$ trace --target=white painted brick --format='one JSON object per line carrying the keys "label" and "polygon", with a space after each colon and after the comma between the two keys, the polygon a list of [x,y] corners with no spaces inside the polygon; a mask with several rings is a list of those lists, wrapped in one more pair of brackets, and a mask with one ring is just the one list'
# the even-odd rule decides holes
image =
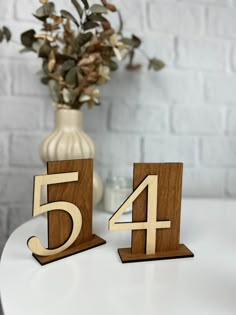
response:
{"label": "white painted brick", "polygon": [[227,119],[226,130],[227,134],[234,135],[236,135],[236,110],[234,109],[230,109],[228,113]]}
{"label": "white painted brick", "polygon": [[22,204],[32,203],[33,189],[33,179],[35,175],[41,175],[43,168],[37,169],[13,169],[9,171],[9,173],[0,171],[0,190],[1,202],[6,203],[17,204],[21,203]]}
{"label": "white painted brick", "polygon": [[32,134],[16,134],[12,136],[10,146],[10,164],[13,166],[23,166],[28,167],[37,166],[41,166],[43,165],[40,158],[39,153],[39,147],[45,136],[45,134],[37,135],[30,133]]}
{"label": "white painted brick", "polygon": [[137,104],[130,105],[128,102],[119,103],[114,100],[111,110],[111,117],[110,126],[112,130],[124,132],[126,131],[130,132],[145,133],[157,133],[166,130],[168,121],[168,111],[167,107],[153,106],[141,106]]}
{"label": "white painted brick", "polygon": [[161,33],[174,34],[197,35],[201,33],[203,29],[204,23],[204,7],[199,5],[183,3],[164,3],[160,1],[153,1],[148,4],[148,16],[150,23],[151,28]]}
{"label": "white painted brick", "polygon": [[101,87],[101,102],[104,98],[121,99],[137,100],[140,98],[142,86],[142,81],[143,71],[127,71],[121,68],[117,71],[112,73],[112,77],[110,81],[105,85]]}
{"label": "white painted brick", "polygon": [[[88,106],[87,105],[83,106],[81,110],[83,114],[83,125],[85,132],[100,132],[105,131],[107,130],[108,122],[108,112],[110,105],[110,101],[105,98],[102,97],[100,106],[96,106],[92,109],[88,108]],[[45,125],[46,129],[53,130],[55,126],[55,111],[53,107],[51,105],[49,100],[47,105],[46,103],[46,114]]]}
{"label": "white painted brick", "polygon": [[207,75],[205,76],[206,90],[206,95],[207,101],[218,104],[227,103],[231,104],[235,104],[236,102],[235,92],[236,88],[236,75],[232,75],[228,74],[230,75]]}
{"label": "white painted brick", "polygon": [[174,70],[166,69],[161,72],[157,73],[152,71],[142,74],[142,84],[139,88],[139,92],[140,102],[145,103],[157,104],[162,101],[163,102],[173,102],[188,103],[188,104],[194,100],[195,102],[199,101],[200,103],[203,99],[203,85],[201,76],[191,71],[180,71]]}
{"label": "white painted brick", "polygon": [[236,8],[231,8],[233,7],[226,8],[221,6],[217,7],[211,6],[208,10],[208,31],[210,35],[224,36],[235,37],[236,35],[236,18],[235,20],[236,12]]}
{"label": "white painted brick", "polygon": [[55,108],[51,100],[51,99],[48,98],[48,101],[46,105],[45,106],[45,117],[44,126],[46,130],[54,130],[55,124]]}
{"label": "white painted brick", "polygon": [[0,64],[0,70],[1,68],[0,75],[0,96],[6,95],[9,94],[10,90],[10,83],[9,66],[9,62],[7,61],[3,63],[3,61],[1,61]]}
{"label": "white painted brick", "polygon": [[94,141],[96,146],[96,159],[99,163],[104,165],[116,167],[116,165],[120,166],[131,165],[135,162],[140,162],[140,139],[138,136],[126,134],[126,135],[107,133],[98,133],[96,134],[92,134],[91,137]]}
{"label": "white painted brick", "polygon": [[156,72],[143,69],[143,70],[136,72],[126,72],[125,70],[116,72],[112,80],[102,89],[102,97],[106,96],[120,101],[126,100],[132,103],[136,102],[146,104],[146,103],[155,104],[173,102],[187,103],[192,102],[192,100],[201,102],[203,99],[203,86],[202,79],[200,75],[191,71],[181,71],[169,69],[166,69],[161,72],[156,73]]}
{"label": "white painted brick", "polygon": [[230,169],[232,170],[228,170],[227,174],[226,191],[230,196],[235,197],[236,197],[236,170],[234,169]]}
{"label": "white painted brick", "polygon": [[[143,42],[142,45],[142,49],[146,52],[149,57],[156,57],[164,61],[168,66],[173,64],[174,59],[175,57],[174,40],[173,36],[161,35],[156,36],[158,35],[149,31],[144,33],[139,34],[139,35]],[[147,59],[143,57],[142,63],[145,68],[147,64]],[[136,55],[140,57],[140,53],[136,53],[138,54]]]}
{"label": "white painted brick", "polygon": [[38,130],[42,126],[44,106],[45,100],[41,99],[26,97],[25,98],[21,97],[10,97],[6,98],[1,98],[0,114],[1,120],[0,126],[0,130],[10,130],[14,129],[31,130],[29,131]]}
{"label": "white painted brick", "polygon": [[7,231],[8,213],[7,208],[1,205],[0,206],[0,257],[6,241],[7,239]]}
{"label": "white painted brick", "polygon": [[189,137],[170,136],[166,137],[144,137],[144,158],[145,162],[182,162],[187,165],[194,165],[196,161],[197,153],[197,143],[195,138]]}
{"label": "white painted brick", "polygon": [[[124,30],[127,31],[139,31],[143,29],[144,27],[144,19],[145,5],[145,1],[141,0],[115,0],[111,2],[114,3],[120,11],[121,12],[124,23]],[[115,29],[119,29],[118,17],[116,13],[110,13],[109,15],[109,19]],[[94,1],[97,3],[97,1],[95,0]]]}
{"label": "white painted brick", "polygon": [[[7,1],[0,1],[0,19],[6,19],[6,20],[12,17],[13,13],[13,10],[14,0],[9,0]],[[2,22],[1,23],[2,25]]]}
{"label": "white painted brick", "polygon": [[175,106],[173,110],[172,122],[174,131],[178,133],[202,134],[218,134],[223,132],[223,118],[222,111],[217,108],[198,106],[192,106],[185,107],[179,106]]}
{"label": "white painted brick", "polygon": [[92,109],[89,109],[88,106],[83,106],[82,110],[83,116],[83,122],[84,130],[87,132],[102,132],[107,130],[108,124],[108,114],[110,106],[111,105],[109,100],[103,98],[102,100],[101,98],[101,102],[100,106],[96,106]]}
{"label": "white painted brick", "polygon": [[100,175],[103,180],[104,185],[106,185],[106,180],[112,177],[124,177],[131,180],[132,183],[133,173],[133,165],[134,164],[130,163],[126,165],[122,164],[117,164],[115,167],[111,165],[105,165],[96,160],[95,161],[95,171]]}
{"label": "white painted brick", "polygon": [[181,38],[183,39],[179,39],[178,44],[177,65],[186,68],[191,68],[211,70],[224,70],[226,66],[226,62],[227,50],[228,46],[226,42],[218,41],[214,40],[198,39],[185,39]]}
{"label": "white painted brick", "polygon": [[13,206],[9,208],[9,215],[10,221],[9,219],[8,235],[9,235],[17,228],[32,218],[32,206],[29,202],[27,205],[21,205]]}
{"label": "white painted brick", "polygon": [[183,185],[183,195],[190,197],[212,197],[219,198],[224,196],[225,178],[225,171],[218,169],[196,168],[193,169],[189,168],[184,168]]}
{"label": "white painted brick", "polygon": [[38,60],[33,62],[31,61],[27,61],[25,60],[20,63],[15,62],[12,64],[13,76],[13,92],[16,96],[17,95],[40,96],[49,94],[48,89],[48,87],[43,85],[40,81],[41,76],[37,73],[41,70],[41,67],[42,61],[38,59]]}
{"label": "white painted brick", "polygon": [[[33,14],[40,5],[39,1],[34,1],[22,0],[20,1],[15,1],[16,16],[17,18],[18,19],[26,21],[36,21],[36,18],[33,17]],[[41,21],[37,22],[40,23],[40,22]]]}
{"label": "white painted brick", "polygon": [[[206,4],[206,3],[209,4],[216,4],[228,6],[231,2],[231,0],[190,0],[189,1],[189,2],[194,2]],[[187,2],[188,0],[184,0]]]}
{"label": "white painted brick", "polygon": [[236,71],[236,45],[234,45],[236,44],[232,45],[231,56],[230,54],[231,63],[233,70]]}
{"label": "white painted brick", "polygon": [[6,165],[8,157],[8,135],[4,133],[0,133],[0,167]]}
{"label": "white painted brick", "polygon": [[236,164],[236,138],[228,137],[215,137],[213,138],[206,138],[202,140],[202,151],[201,158],[204,165],[213,166],[211,165],[224,166],[235,166]]}

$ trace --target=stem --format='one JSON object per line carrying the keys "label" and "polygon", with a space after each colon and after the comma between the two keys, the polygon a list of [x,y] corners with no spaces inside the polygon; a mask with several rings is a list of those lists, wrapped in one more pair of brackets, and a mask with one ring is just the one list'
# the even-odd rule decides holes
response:
{"label": "stem", "polygon": [[120,24],[118,32],[118,34],[122,35],[123,28],[124,22],[123,24],[123,19],[120,11],[118,9],[117,12],[119,19]]}

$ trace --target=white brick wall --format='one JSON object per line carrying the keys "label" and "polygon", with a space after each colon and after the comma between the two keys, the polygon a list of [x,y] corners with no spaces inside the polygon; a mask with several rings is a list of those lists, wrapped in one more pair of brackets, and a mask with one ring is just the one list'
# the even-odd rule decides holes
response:
{"label": "white brick wall", "polygon": [[[124,13],[126,29],[144,38],[144,47],[151,56],[157,56],[163,59],[167,65],[166,69],[160,73],[149,72],[144,68],[136,73],[127,73],[123,68],[115,74],[113,79],[102,91],[102,106],[92,111],[84,108],[84,127],[97,144],[97,170],[105,179],[110,173],[132,176],[132,163],[139,161],[183,161],[186,165],[184,175],[184,195],[199,197],[236,197],[236,1],[232,0],[114,0]],[[31,217],[32,186],[33,175],[42,173],[43,166],[39,158],[38,147],[43,138],[53,127],[53,112],[46,88],[41,85],[37,73],[41,65],[33,54],[20,55],[17,43],[21,32],[32,27],[40,28],[40,24],[30,15],[38,5],[38,0],[0,1],[0,25],[8,24],[14,33],[13,40],[9,45],[0,45],[0,232],[1,244],[17,225]],[[60,10],[63,3],[65,8],[70,9],[72,4],[67,0],[56,0]],[[144,61],[143,56],[139,55],[137,60]]]}

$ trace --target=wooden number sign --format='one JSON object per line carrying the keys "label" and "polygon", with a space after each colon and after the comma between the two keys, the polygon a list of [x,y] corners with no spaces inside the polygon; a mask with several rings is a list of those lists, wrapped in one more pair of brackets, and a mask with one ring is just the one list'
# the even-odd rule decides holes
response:
{"label": "wooden number sign", "polygon": [[[83,160],[62,161],[52,162],[48,162],[48,175],[40,176],[35,177],[34,195],[33,212],[33,217],[44,213],[48,213],[48,249],[44,248],[40,241],[37,237],[31,237],[28,241],[28,246],[39,263],[43,265],[54,261],[77,253],[106,243],[105,241],[92,233],[92,198],[93,164],[93,160],[89,159]],[[44,205],[40,205],[40,194],[42,185],[48,185],[48,203]]]}
{"label": "wooden number sign", "polygon": [[[113,216],[109,219],[109,226],[110,230],[132,230],[132,244],[131,248],[124,248],[118,250],[120,256],[123,263],[139,261],[165,259],[189,257],[194,257],[193,253],[183,244],[179,244],[181,203],[182,191],[182,183],[183,163],[138,163],[134,165],[134,181],[133,185],[134,191]],[[133,203],[133,213],[132,222],[129,223],[117,222],[126,209],[132,205]]]}

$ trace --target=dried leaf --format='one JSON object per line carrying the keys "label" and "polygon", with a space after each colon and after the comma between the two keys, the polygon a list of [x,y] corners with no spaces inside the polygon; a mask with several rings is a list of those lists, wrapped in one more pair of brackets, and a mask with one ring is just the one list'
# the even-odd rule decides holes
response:
{"label": "dried leaf", "polygon": [[86,10],[89,9],[89,5],[87,0],[81,0],[83,3]]}
{"label": "dried leaf", "polygon": [[142,40],[138,37],[136,35],[132,35],[132,39],[134,48],[138,48],[142,43]]}
{"label": "dried leaf", "polygon": [[87,19],[90,21],[104,22],[108,22],[109,23],[106,18],[104,18],[101,14],[93,13],[89,15],[88,14]]}
{"label": "dried leaf", "polygon": [[115,61],[111,60],[110,64],[109,62],[109,67],[111,71],[116,71],[118,69],[118,65]]}
{"label": "dried leaf", "polygon": [[45,85],[48,85],[50,78],[51,77],[42,77],[41,79],[41,83]]}
{"label": "dried leaf", "polygon": [[76,65],[75,67],[71,68],[67,74],[66,75],[65,79],[66,83],[72,86],[76,86],[78,83],[78,78],[77,73],[78,69]]}
{"label": "dried leaf", "polygon": [[56,62],[56,58],[54,49],[51,49],[49,56],[48,68],[49,72],[53,72],[54,68],[55,70]]}
{"label": "dried leaf", "polygon": [[149,64],[148,68],[151,69],[156,70],[154,71],[159,71],[163,69],[165,67],[165,63],[162,61],[156,58],[153,58],[149,60]]}
{"label": "dried leaf", "polygon": [[72,3],[75,7],[80,17],[81,19],[83,15],[83,10],[77,0],[71,0]]}
{"label": "dried leaf", "polygon": [[77,52],[78,48],[79,49],[89,41],[90,41],[93,36],[92,32],[89,32],[85,33],[80,33],[76,38],[74,42],[74,46]]}
{"label": "dried leaf", "polygon": [[63,54],[57,53],[57,61],[59,64],[63,64],[65,61],[70,60],[74,60],[74,57],[70,55],[66,54]]}
{"label": "dried leaf", "polygon": [[106,31],[111,29],[111,25],[110,22],[106,21],[104,21],[103,23],[102,21],[102,26],[105,32]]}
{"label": "dried leaf", "polygon": [[36,41],[35,37],[34,37],[36,33],[35,32],[35,31],[31,29],[32,30],[29,30],[21,34],[21,42],[25,47],[30,48],[31,48],[33,43]]}
{"label": "dried leaf", "polygon": [[50,35],[46,34],[36,34],[35,33],[34,38],[39,39],[44,39],[50,42],[54,42],[56,38]]}
{"label": "dried leaf", "polygon": [[50,93],[54,102],[59,102],[60,100],[60,88],[58,82],[57,82],[54,80],[49,80],[48,82]]}
{"label": "dried leaf", "polygon": [[2,30],[0,30],[0,44],[2,42],[4,38],[4,34]]}
{"label": "dried leaf", "polygon": [[86,30],[87,30],[98,27],[100,25],[98,23],[91,21],[89,21],[83,24],[83,29]]}
{"label": "dried leaf", "polygon": [[62,65],[61,70],[62,72],[66,72],[70,70],[70,69],[76,65],[75,61],[73,60],[69,60],[65,61]]}
{"label": "dried leaf", "polygon": [[71,100],[71,94],[69,90],[70,89],[64,88],[62,91],[63,99],[66,104],[68,104]]}
{"label": "dried leaf", "polygon": [[107,13],[107,9],[102,5],[98,4],[93,4],[95,5],[92,5],[90,9],[92,13],[98,13],[105,14]]}
{"label": "dried leaf", "polygon": [[132,34],[132,38],[122,38],[122,42],[126,45],[134,48],[138,48],[141,44],[142,43],[141,38],[140,40],[137,36],[133,35]]}
{"label": "dried leaf", "polygon": [[109,11],[114,12],[118,11],[117,10],[116,6],[110,3],[109,3],[105,0],[101,0],[101,1],[105,8],[106,7]]}
{"label": "dried leaf", "polygon": [[34,16],[40,20],[45,21],[48,17],[52,16],[53,13],[55,9],[55,6],[53,2],[50,2],[46,3],[38,9],[37,9],[35,14]]}
{"label": "dried leaf", "polygon": [[90,72],[87,77],[87,80],[92,83],[96,83],[99,77],[97,73],[98,72]]}
{"label": "dried leaf", "polygon": [[46,42],[40,47],[38,55],[41,58],[48,58],[49,55],[51,50],[51,47],[48,41],[44,41]]}
{"label": "dried leaf", "polygon": [[65,10],[61,10],[60,12],[62,17],[70,20],[73,22],[79,27],[79,24],[73,15],[69,12]]}
{"label": "dried leaf", "polygon": [[48,76],[49,74],[48,68],[48,64],[47,60],[43,60],[42,67],[43,73]]}
{"label": "dried leaf", "polygon": [[55,25],[58,25],[62,23],[63,22],[63,18],[60,16],[53,15],[52,18]]}
{"label": "dried leaf", "polygon": [[40,30],[47,32],[51,32],[55,30],[58,30],[59,28],[59,26],[54,24],[53,26],[53,24],[45,23],[44,24],[44,25],[42,29]]}
{"label": "dried leaf", "polygon": [[94,62],[96,58],[94,55],[89,55],[89,56],[84,58],[79,62],[79,66],[82,66],[80,67],[87,65],[94,63]]}
{"label": "dried leaf", "polygon": [[8,43],[9,40],[10,42],[11,37],[11,33],[9,29],[10,28],[8,28],[5,26],[3,26],[3,32]]}

